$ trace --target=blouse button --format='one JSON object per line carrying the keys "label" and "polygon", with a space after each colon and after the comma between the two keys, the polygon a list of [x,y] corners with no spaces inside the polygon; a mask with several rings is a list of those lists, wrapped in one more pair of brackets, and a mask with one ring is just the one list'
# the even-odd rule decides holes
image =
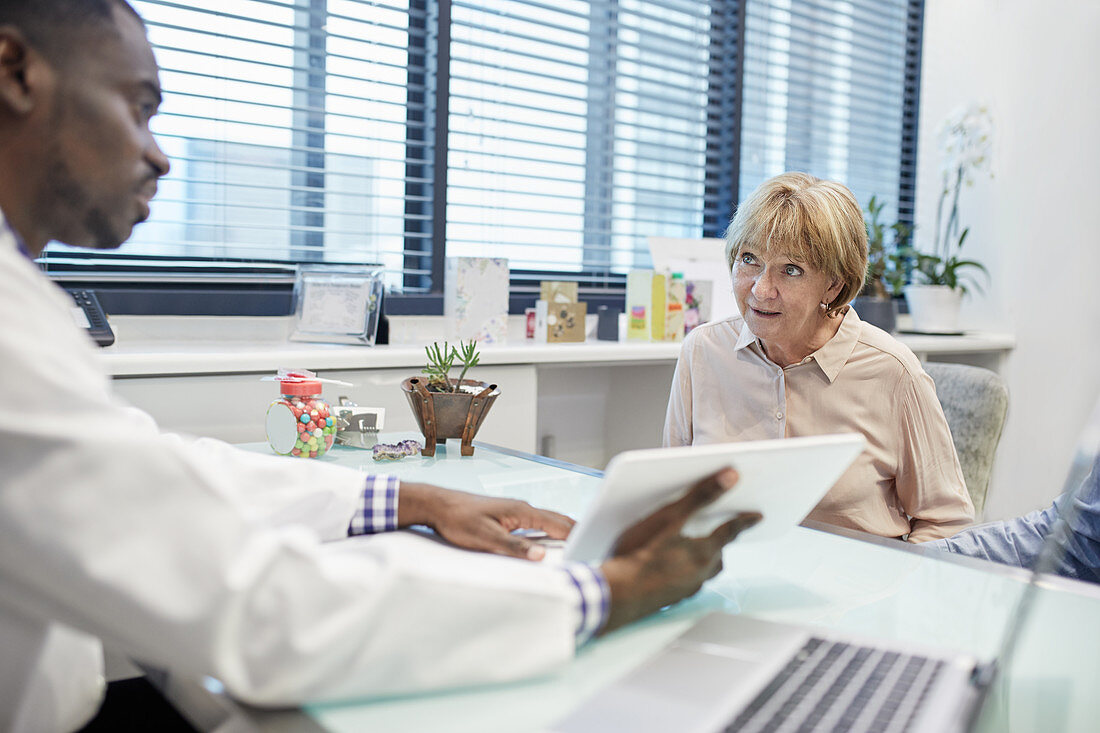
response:
{"label": "blouse button", "polygon": [[776,415],[777,420],[782,420],[783,418],[783,413],[781,412],[777,412]]}

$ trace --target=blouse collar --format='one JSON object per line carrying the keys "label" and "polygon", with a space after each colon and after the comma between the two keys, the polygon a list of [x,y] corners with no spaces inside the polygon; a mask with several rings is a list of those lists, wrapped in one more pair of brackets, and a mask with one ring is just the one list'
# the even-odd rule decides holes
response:
{"label": "blouse collar", "polygon": [[[806,357],[799,365],[814,361],[829,380],[833,382],[849,359],[857,343],[862,329],[861,322],[853,308],[847,306],[840,326],[836,334],[820,348]],[[764,354],[763,345],[742,319],[742,327],[734,347],[735,352],[757,343],[760,353]]]}

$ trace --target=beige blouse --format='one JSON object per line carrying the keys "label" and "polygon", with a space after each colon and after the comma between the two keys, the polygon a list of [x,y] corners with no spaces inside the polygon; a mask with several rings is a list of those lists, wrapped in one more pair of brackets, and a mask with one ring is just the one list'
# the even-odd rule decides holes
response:
{"label": "beige blouse", "polygon": [[740,316],[699,326],[685,338],[673,381],[664,431],[664,445],[673,446],[852,432],[863,433],[868,446],[807,518],[895,538],[907,534],[913,543],[951,536],[972,522],[975,515],[944,415],[935,393],[934,384],[912,352],[882,330],[864,322],[849,308],[835,337],[798,364],[782,368],[767,358],[761,345]]}

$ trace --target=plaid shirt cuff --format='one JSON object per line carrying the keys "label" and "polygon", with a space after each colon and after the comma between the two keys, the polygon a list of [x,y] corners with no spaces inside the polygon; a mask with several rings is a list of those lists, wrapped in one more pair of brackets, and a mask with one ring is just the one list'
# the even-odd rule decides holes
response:
{"label": "plaid shirt cuff", "polygon": [[577,646],[584,644],[600,630],[606,622],[609,611],[610,590],[602,572],[587,564],[581,563],[567,563],[562,568],[577,592],[578,623],[575,633]]}
{"label": "plaid shirt cuff", "polygon": [[397,513],[400,482],[396,476],[381,474],[367,476],[365,486],[358,505],[349,525],[348,534],[353,536],[393,531],[397,529]]}

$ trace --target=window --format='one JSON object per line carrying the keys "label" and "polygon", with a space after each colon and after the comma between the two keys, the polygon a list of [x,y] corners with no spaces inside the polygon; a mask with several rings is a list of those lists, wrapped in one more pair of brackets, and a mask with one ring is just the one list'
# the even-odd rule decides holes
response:
{"label": "window", "polygon": [[627,269],[648,266],[647,236],[701,237],[706,169],[711,10],[707,3],[690,0],[560,1],[551,5],[520,0],[454,0],[452,14],[447,230],[447,254],[472,255],[487,251],[508,258],[518,280],[558,276],[578,279],[586,285],[615,283]]}
{"label": "window", "polygon": [[188,4],[137,0],[134,5],[144,18],[160,65],[165,101],[153,127],[174,169],[161,183],[151,220],[135,229],[134,238],[112,259],[52,244],[46,264],[53,268],[94,264],[115,272],[136,267],[144,277],[165,275],[210,278],[227,275],[286,280],[294,263],[369,263],[385,267],[392,287],[404,287],[405,254],[418,252],[419,238],[405,223],[427,214],[406,211],[406,167],[425,161],[407,156],[408,141],[424,136],[423,102],[413,100],[425,75],[409,55],[411,11],[407,3],[352,0],[205,0]]}
{"label": "window", "polygon": [[912,149],[912,130],[907,128],[906,87],[916,88],[909,40],[912,32],[909,0],[750,0],[746,6],[744,51],[745,67],[741,128],[740,190],[744,196],[767,178],[788,170],[800,170],[846,183],[864,206],[873,194],[886,203],[884,221],[897,221],[899,200],[904,214],[912,215],[912,159],[902,160],[903,143]]}
{"label": "window", "polygon": [[226,292],[269,286],[287,294],[296,263],[370,263],[384,267],[392,304],[438,313],[445,256],[507,256],[516,293],[531,293],[540,279],[577,279],[586,294],[620,294],[627,269],[650,266],[646,238],[721,236],[740,192],[783,170],[798,169],[846,181],[864,202],[872,194],[911,206],[912,166],[919,45],[920,0],[307,0],[136,0],[161,64],[165,103],[153,126],[174,166],[153,206],[153,216],[119,252],[88,252],[51,244],[43,261],[55,278],[122,282],[118,287],[217,286]]}

